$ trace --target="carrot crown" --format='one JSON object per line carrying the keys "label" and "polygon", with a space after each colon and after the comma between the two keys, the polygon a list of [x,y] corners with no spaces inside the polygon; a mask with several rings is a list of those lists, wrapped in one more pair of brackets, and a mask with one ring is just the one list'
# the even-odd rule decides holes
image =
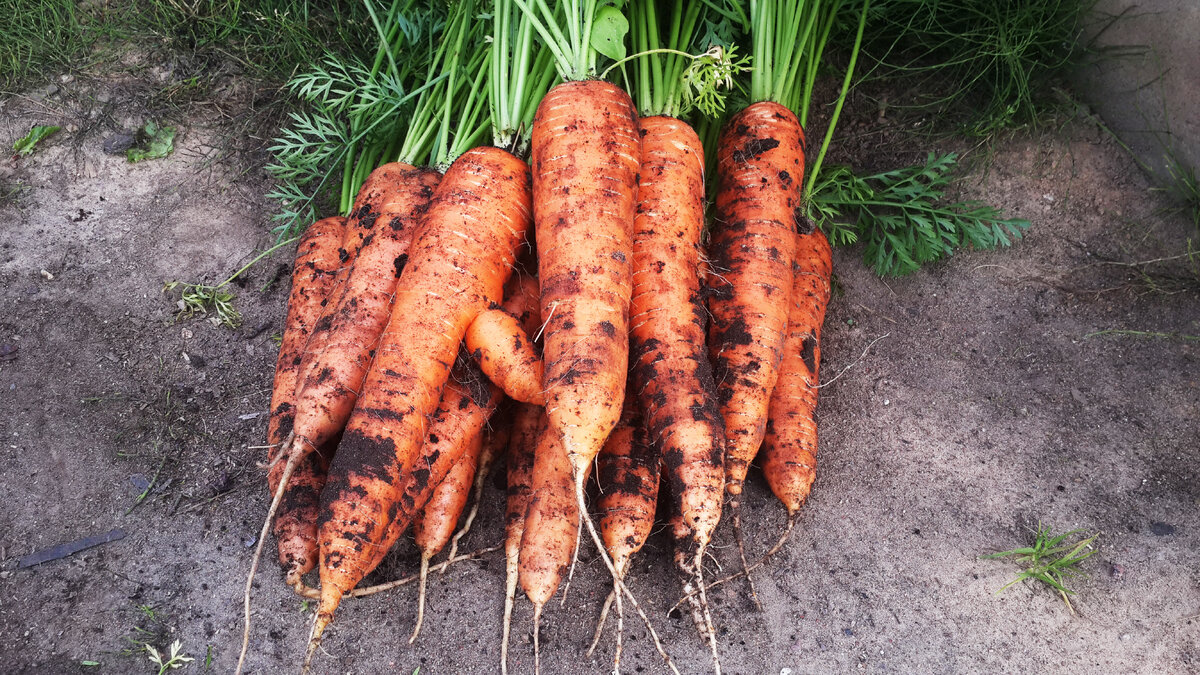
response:
{"label": "carrot crown", "polygon": [[489,106],[492,122],[494,144],[522,157],[527,153],[532,120],[539,102],[556,78],[556,72],[552,64],[553,55],[549,48],[534,43],[534,26],[512,0],[493,0],[489,74]]}
{"label": "carrot crown", "polygon": [[595,78],[597,74],[597,63],[601,54],[617,62],[626,56],[624,40],[630,26],[619,7],[624,0],[560,0],[551,7],[547,0],[511,0],[520,9],[552,55],[552,59],[559,76],[565,81],[578,81]]}

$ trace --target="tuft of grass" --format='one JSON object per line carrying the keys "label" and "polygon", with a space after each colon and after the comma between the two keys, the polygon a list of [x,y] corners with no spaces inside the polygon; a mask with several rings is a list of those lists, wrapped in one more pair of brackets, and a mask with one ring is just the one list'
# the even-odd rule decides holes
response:
{"label": "tuft of grass", "polygon": [[958,156],[954,153],[939,156],[930,151],[924,164],[859,177],[848,167],[831,167],[822,173],[809,196],[808,215],[826,231],[833,245],[846,245],[861,241],[864,245],[864,260],[881,276],[898,276],[914,272],[923,265],[949,256],[966,245],[978,250],[1007,247],[1031,225],[1025,219],[1004,219],[998,209],[978,201],[949,202],[944,195],[952,180]]}
{"label": "tuft of grass", "polygon": [[322,2],[311,0],[149,0],[133,3],[78,3],[73,0],[0,0],[0,91],[12,91],[62,70],[83,66],[106,47],[136,42],[212,60],[232,60],[251,75],[272,80],[284,80],[300,67],[316,61],[326,53],[355,54],[368,44],[373,33],[365,3],[349,0]]}
{"label": "tuft of grass", "polygon": [[1171,212],[1187,214],[1195,227],[1200,228],[1200,183],[1193,168],[1183,162],[1173,153],[1169,153],[1167,162],[1168,184],[1164,191],[1179,204]]}
{"label": "tuft of grass", "polygon": [[885,78],[919,93],[912,106],[955,124],[961,132],[986,137],[998,131],[1036,123],[1052,104],[1046,94],[1053,81],[1077,63],[1084,49],[1078,43],[1084,16],[1096,0],[876,0],[870,7],[864,53],[872,77]]}
{"label": "tuft of grass", "polygon": [[1084,535],[1083,530],[1077,529],[1060,534],[1053,534],[1052,530],[1038,522],[1033,545],[981,556],[984,559],[997,559],[1011,557],[1027,567],[1012,580],[996,591],[996,595],[1021,581],[1032,580],[1047,585],[1059,593],[1068,609],[1074,614],[1069,596],[1076,593],[1065,586],[1068,579],[1085,575],[1078,568],[1079,564],[1097,552],[1092,546],[1099,534],[1093,534],[1071,542],[1071,538]]}

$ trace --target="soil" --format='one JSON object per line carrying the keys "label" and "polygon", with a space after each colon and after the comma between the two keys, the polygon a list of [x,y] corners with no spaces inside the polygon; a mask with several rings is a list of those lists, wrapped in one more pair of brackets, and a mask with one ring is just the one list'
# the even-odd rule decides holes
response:
{"label": "soil", "polygon": [[[963,190],[1033,222],[1026,238],[1007,251],[966,252],[903,279],[878,279],[852,248],[835,251],[837,286],[824,331],[819,481],[787,548],[755,577],[763,611],[756,611],[743,581],[730,582],[710,592],[726,673],[877,672],[1195,672],[1200,669],[1200,491],[1194,452],[1200,431],[1200,309],[1195,272],[1175,262],[1133,268],[1118,264],[1180,255],[1196,232],[1184,218],[1162,212],[1167,204],[1108,135],[1084,116],[1059,128],[1010,138],[988,150]],[[253,111],[225,100],[219,110],[202,101],[182,106],[175,153],[136,165],[102,151],[106,139],[141,122],[137,88],[111,80],[82,78],[0,101],[0,141],[9,144],[37,122],[66,127],[31,156],[0,165],[0,599],[0,671],[11,673],[156,672],[142,646],[166,650],[175,639],[194,660],[182,672],[232,672],[241,638],[243,577],[268,503],[262,461],[269,391],[286,297],[290,247],[253,267],[233,291],[244,322],[234,330],[199,317],[178,321],[166,281],[215,283],[273,242],[261,157],[226,151],[232,125]],[[344,603],[316,661],[316,673],[497,673],[505,567],[498,551],[433,578],[421,640],[407,646],[416,605],[412,587]],[[547,606],[541,642],[544,673],[605,672],[613,643],[584,657],[608,585],[602,564],[586,544],[564,605]],[[250,672],[295,672],[302,657],[312,609],[285,586],[271,558],[255,583]],[[666,534],[659,530],[635,562],[629,578],[683,673],[707,671],[709,654],[686,616],[665,613],[679,596]],[[1028,545],[1039,522],[1060,532],[1076,528],[1099,534],[1094,553],[1070,582],[1074,613],[1047,587],[1026,582],[997,593],[1021,568],[980,555]],[[783,510],[752,471],[742,517],[751,556],[770,547],[784,523]],[[494,481],[464,550],[490,546],[502,538],[502,494]],[[629,614],[623,667],[629,672],[664,672],[645,631]],[[27,554],[118,528],[125,537],[52,561],[19,569]],[[519,603],[510,660],[515,672],[532,672],[531,610]],[[403,543],[369,582],[410,574],[419,560],[411,543]],[[707,563],[710,578],[735,568],[737,554],[725,525]],[[896,132],[900,124],[870,115],[847,121],[853,133]]]}

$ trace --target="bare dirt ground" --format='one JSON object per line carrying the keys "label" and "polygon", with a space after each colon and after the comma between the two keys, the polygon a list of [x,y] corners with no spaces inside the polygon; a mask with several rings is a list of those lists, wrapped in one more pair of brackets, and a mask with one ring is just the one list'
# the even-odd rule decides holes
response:
{"label": "bare dirt ground", "polygon": [[[1200,424],[1200,301],[1195,288],[1167,277],[1187,269],[1154,264],[1150,277],[1109,261],[1133,262],[1182,254],[1195,231],[1184,219],[1160,213],[1165,204],[1122,151],[1085,117],[1058,130],[1002,142],[982,164],[968,191],[1034,222],[1027,238],[1010,251],[963,254],[905,279],[881,281],[864,268],[854,248],[834,253],[839,287],[826,322],[820,420],[822,441],[818,482],[789,547],[756,578],[764,610],[757,613],[740,581],[712,590],[725,672],[1200,672],[1200,497],[1195,452]],[[244,324],[234,331],[200,319],[177,321],[164,281],[218,281],[270,243],[265,183],[253,159],[221,154],[232,119],[202,104],[191,107],[171,157],[134,165],[101,151],[105,137],[138,122],[138,88],[106,81],[74,81],[51,97],[15,96],[0,103],[0,142],[9,144],[38,122],[69,126],[34,155],[0,169],[0,474],[0,671],[8,673],[154,673],[142,645],[163,649],[176,639],[194,660],[182,672],[232,672],[240,642],[242,582],[268,500],[260,467],[270,383],[286,297],[288,250],[255,268],[235,291]],[[423,635],[415,646],[405,644],[416,613],[412,587],[344,604],[317,660],[317,673],[497,673],[504,566],[495,552],[433,580]],[[1011,561],[981,560],[979,555],[1026,545],[1037,523],[1099,532],[1098,553],[1084,563],[1073,614],[1046,588],[1023,584],[995,594],[1019,569]],[[564,605],[547,607],[542,644],[545,673],[604,672],[613,647],[583,657],[607,586],[603,565],[586,549]],[[251,671],[298,671],[310,617],[267,559],[256,586]],[[706,671],[708,654],[686,617],[664,614],[678,596],[666,535],[658,532],[629,577],[684,673]],[[754,553],[774,542],[784,514],[757,476],[748,492],[746,536]],[[120,528],[125,538],[20,570],[17,560],[34,551]],[[493,483],[466,549],[491,545],[501,538],[502,492]],[[626,671],[663,672],[643,629],[627,616]],[[511,663],[517,673],[533,671],[529,606],[518,606]],[[417,566],[412,544],[404,544],[371,580],[405,575]],[[734,568],[736,553],[726,530],[714,550],[709,575]]]}

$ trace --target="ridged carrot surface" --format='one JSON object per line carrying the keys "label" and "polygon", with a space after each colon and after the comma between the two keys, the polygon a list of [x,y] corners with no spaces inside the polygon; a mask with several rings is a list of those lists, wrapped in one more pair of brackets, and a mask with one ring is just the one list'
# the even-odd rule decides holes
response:
{"label": "ridged carrot surface", "polygon": [[627,373],[629,300],[631,292],[631,236],[635,209],[640,147],[634,108],[628,94],[609,82],[594,80],[564,83],[551,89],[539,104],[532,129],[533,184],[542,317],[546,320],[544,347],[546,407],[551,429],[561,436],[575,471],[581,473],[592,461],[620,417]]}
{"label": "ridged carrot surface", "polygon": [[330,470],[330,477],[321,499],[320,546],[321,601],[313,638],[318,638],[344,593],[354,587],[387,554],[390,525],[403,507],[402,484],[426,440],[429,415],[435,411],[467,326],[480,312],[501,299],[503,287],[529,228],[531,211],[528,166],[507,152],[493,148],[478,148],[464,153],[445,173],[426,214],[395,297],[392,314]]}
{"label": "ridged carrot surface", "polygon": [[713,318],[708,341],[726,434],[726,491],[739,496],[749,466],[763,440],[770,397],[778,376],[788,321],[794,256],[804,167],[804,138],[800,124],[792,111],[775,103],[759,101],[729,119],[718,140],[718,167],[719,187],[715,202],[716,216],[709,251],[711,262],[709,307]]}
{"label": "ridged carrot surface", "polygon": [[766,434],[759,458],[769,486],[792,515],[798,510],[809,494],[815,475],[818,436],[815,416],[818,394],[821,329],[830,295],[830,281],[832,266],[830,245],[821,230],[798,236],[791,310],[784,357],[779,378],[771,399]]}
{"label": "ridged carrot surface", "polygon": [[435,170],[391,164],[386,175],[393,183],[389,189],[381,188],[375,229],[367,237],[342,286],[333,310],[322,318],[313,335],[325,341],[319,353],[312,353],[312,364],[298,394],[295,434],[301,452],[322,445],[343,429],[358,397],[384,327],[389,319],[392,298],[406,261],[415,230],[429,203],[440,177]]}
{"label": "ridged carrot surface", "polygon": [[[334,285],[321,304],[320,318],[304,348],[299,382],[302,386],[328,342],[335,313],[343,295],[343,289],[364,244],[369,242],[385,210],[394,212],[404,204],[397,204],[397,199],[404,199],[409,192],[404,183],[412,178],[410,165],[400,163],[390,163],[381,166],[370,173],[358,193],[346,223],[342,246],[339,252],[341,263]],[[427,196],[423,203],[429,202]]]}
{"label": "ridged carrot surface", "polygon": [[642,165],[633,241],[633,290],[631,313],[632,380],[651,442],[660,449],[669,479],[673,509],[682,515],[684,531],[675,533],[677,543],[689,546],[688,562],[694,558],[695,547],[707,545],[720,519],[725,474],[724,469],[725,435],[705,340],[707,314],[702,301],[700,270],[702,256],[701,237],[704,225],[704,179],[703,150],[695,131],[684,122],[665,116],[642,118]]}
{"label": "ridged carrot surface", "polygon": [[[308,228],[300,239],[294,266],[286,320],[275,371],[268,429],[269,460],[273,461],[283,450],[282,445],[292,430],[296,389],[304,346],[321,313],[322,302],[332,287],[341,262],[339,254],[346,229],[346,218],[332,217],[318,221]],[[293,472],[273,525],[273,532],[277,540],[280,563],[288,583],[293,584],[314,567],[317,559],[317,541],[316,522],[320,490],[324,486],[327,459],[313,452]],[[268,473],[268,487],[272,495],[277,491],[285,463],[275,461]]]}

